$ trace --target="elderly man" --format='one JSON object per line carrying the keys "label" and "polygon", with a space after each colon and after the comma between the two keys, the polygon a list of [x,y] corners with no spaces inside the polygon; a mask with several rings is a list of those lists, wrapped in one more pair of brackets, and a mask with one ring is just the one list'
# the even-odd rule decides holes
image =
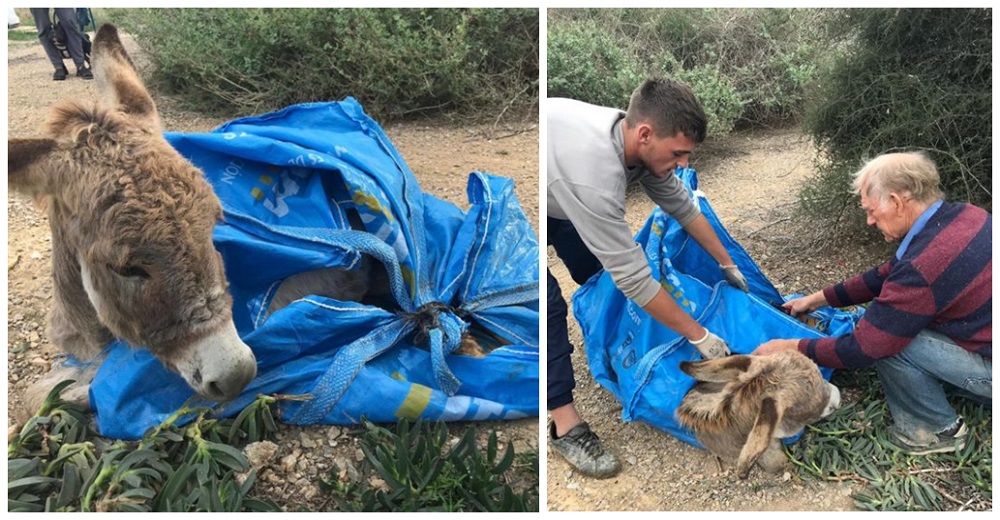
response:
{"label": "elderly man", "polygon": [[767,354],[795,348],[821,365],[834,368],[858,368],[875,364],[894,422],[889,439],[898,449],[916,455],[954,451],[963,447],[968,428],[946,399],[945,387],[954,387],[959,394],[991,406],[992,376],[992,258],[992,214],[971,204],[943,202],[936,167],[928,157],[919,153],[895,153],[876,157],[855,174],[854,185],[869,224],[877,227],[888,242],[901,242],[893,258],[868,272],[805,297],[788,301],[784,306],[797,316],[827,305],[840,307],[872,302],[852,334],[836,338],[770,341],[760,346],[753,354]]}
{"label": "elderly man", "polygon": [[[625,218],[627,186],[636,182],[652,200],[678,221],[702,248],[712,256],[729,283],[747,292],[747,283],[716,234],[674,172],[677,165],[686,163],[696,144],[706,139],[707,118],[690,87],[670,79],[647,79],[633,93],[626,112],[573,100],[553,98],[547,101],[547,210],[548,240],[576,283],[583,284],[603,267],[609,272],[617,287],[655,319],[689,340],[707,358],[729,355],[729,348],[723,339],[708,330],[685,312],[654,278],[645,254],[636,242]],[[567,327],[568,308],[553,273],[547,272],[548,339],[547,344],[547,405],[551,419],[548,445],[582,473],[602,479],[615,474],[621,466],[579,415],[572,398],[575,385]]]}

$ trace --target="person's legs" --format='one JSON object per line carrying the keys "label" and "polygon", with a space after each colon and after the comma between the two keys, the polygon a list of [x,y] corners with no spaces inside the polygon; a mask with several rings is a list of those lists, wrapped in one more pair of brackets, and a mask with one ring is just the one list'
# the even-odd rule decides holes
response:
{"label": "person's legs", "polygon": [[52,42],[53,27],[52,26],[48,8],[31,8],[30,11],[34,19],[39,40],[49,59],[56,71],[53,79],[60,80],[66,78],[66,70],[61,53]]}
{"label": "person's legs", "polygon": [[903,352],[893,357],[880,360],[875,364],[893,419],[893,431],[905,450],[915,453],[926,453],[952,451],[961,447],[965,431],[958,415],[947,400],[944,382],[953,385],[965,393],[980,397],[977,401],[991,404],[992,380],[992,365],[982,357],[963,349],[943,335],[925,330],[918,335]]}
{"label": "person's legs", "polygon": [[[571,360],[571,355],[574,349],[568,338],[568,307],[557,281],[547,269],[547,356],[548,366],[547,405],[554,424],[556,436],[561,436],[583,422],[572,403],[572,390],[576,387]],[[583,243],[575,229],[569,221],[549,217],[547,221],[548,227],[548,244],[552,245],[576,282],[582,284],[601,268],[600,263]]]}
{"label": "person's legs", "polygon": [[548,242],[555,250],[557,255],[568,269],[572,278],[577,284],[582,285],[591,277],[603,268],[601,263],[587,247],[570,221],[548,217],[547,221],[549,233]]}
{"label": "person's legs", "polygon": [[[568,339],[567,324],[568,308],[557,281],[547,268],[547,341],[546,345],[547,357],[547,406],[550,411],[559,410],[571,405],[573,400],[572,392],[575,387],[575,381],[571,359],[573,346]],[[556,420],[558,433],[563,434],[581,421],[577,420],[575,424]]]}
{"label": "person's legs", "polygon": [[55,14],[66,35],[66,47],[77,68],[77,75],[89,80],[93,77],[85,63],[85,57],[83,49],[83,35],[80,29],[75,8],[55,8]]}
{"label": "person's legs", "polygon": [[[551,420],[549,428],[549,445],[579,471],[590,476],[601,478],[612,476],[618,472],[620,465],[614,455],[604,450],[599,439],[578,414],[574,404],[572,392],[575,386],[571,355],[574,349],[568,338],[568,307],[557,281],[547,268],[547,406]],[[581,283],[594,273],[586,274],[586,268],[575,262],[579,255],[566,263],[574,279]],[[549,218],[549,244],[562,243],[560,220]],[[555,246],[560,257],[569,252],[565,246]],[[589,251],[584,247],[583,252],[592,257]]]}

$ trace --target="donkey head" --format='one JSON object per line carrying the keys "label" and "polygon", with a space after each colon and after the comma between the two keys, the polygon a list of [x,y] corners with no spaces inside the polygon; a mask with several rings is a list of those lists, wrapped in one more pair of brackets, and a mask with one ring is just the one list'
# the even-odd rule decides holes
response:
{"label": "donkey head", "polygon": [[[80,330],[94,325],[85,322],[97,320],[116,336],[146,348],[205,398],[223,402],[236,397],[256,374],[255,358],[235,330],[222,260],[212,243],[213,227],[222,216],[221,205],[201,173],[163,139],[157,110],[112,26],[104,24],[96,35],[93,54],[94,73],[104,103],[87,105],[70,100],[56,105],[44,139],[9,139],[8,180],[10,189],[47,199],[53,238],[53,263],[57,304],[54,312],[65,309],[61,320]],[[63,344],[63,349],[79,355],[79,348]]]}
{"label": "donkey head", "polygon": [[805,426],[831,413],[839,407],[840,395],[837,387],[825,381],[814,362],[798,352],[786,351],[767,356],[738,355],[699,362],[681,362],[681,370],[699,381],[685,397],[677,412],[680,422],[694,431],[699,441],[715,454],[725,457],[738,457],[737,474],[743,479],[756,462],[774,472],[785,462],[779,439],[793,435]]}

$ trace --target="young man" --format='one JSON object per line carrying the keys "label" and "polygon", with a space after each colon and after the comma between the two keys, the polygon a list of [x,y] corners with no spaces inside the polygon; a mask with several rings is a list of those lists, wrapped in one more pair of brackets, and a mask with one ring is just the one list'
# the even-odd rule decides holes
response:
{"label": "young man", "polygon": [[[705,140],[707,123],[706,116],[690,88],[670,79],[648,79],[633,92],[627,112],[567,99],[549,99],[547,103],[547,152],[548,240],[579,285],[603,268],[609,272],[618,288],[654,318],[687,338],[707,359],[729,354],[728,344],[687,315],[653,277],[646,258],[625,220],[626,187],[637,181],[649,197],[676,220],[720,265],[728,282],[746,292],[747,283],[696,204],[689,197],[673,170],[678,165],[685,165],[696,144]],[[547,406],[551,416],[550,445],[580,472],[597,477],[609,477],[620,469],[617,459],[602,447],[600,441],[578,415],[571,396],[575,383],[570,356],[573,350],[567,335],[567,306],[555,277],[548,271]]]}
{"label": "young man", "polygon": [[887,242],[901,242],[897,252],[889,261],[868,272],[783,305],[797,315],[828,305],[839,307],[872,302],[852,335],[816,340],[772,340],[758,347],[754,355],[797,349],[823,366],[838,368],[859,368],[875,364],[893,419],[890,440],[899,449],[914,455],[961,450],[968,429],[946,399],[945,387],[955,387],[960,394],[991,406],[992,392],[992,217],[988,212],[971,204],[943,202],[936,167],[928,157],[919,153],[894,153],[876,157],[855,174],[854,188],[867,215],[867,224],[877,226]]}

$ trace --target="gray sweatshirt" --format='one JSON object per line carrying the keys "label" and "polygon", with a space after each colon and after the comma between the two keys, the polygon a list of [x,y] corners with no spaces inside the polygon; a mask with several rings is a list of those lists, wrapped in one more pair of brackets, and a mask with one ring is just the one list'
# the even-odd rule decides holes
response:
{"label": "gray sweatshirt", "polygon": [[643,307],[657,294],[660,286],[653,277],[644,252],[636,242],[625,218],[626,187],[638,181],[649,197],[682,225],[686,225],[699,215],[700,211],[687,194],[680,179],[673,174],[661,179],[642,167],[627,168],[624,159],[624,142],[621,123],[625,115],[621,110],[597,106],[570,99],[551,98],[546,101],[547,133],[547,216],[571,221],[585,244],[611,275],[616,285],[626,296]]}

